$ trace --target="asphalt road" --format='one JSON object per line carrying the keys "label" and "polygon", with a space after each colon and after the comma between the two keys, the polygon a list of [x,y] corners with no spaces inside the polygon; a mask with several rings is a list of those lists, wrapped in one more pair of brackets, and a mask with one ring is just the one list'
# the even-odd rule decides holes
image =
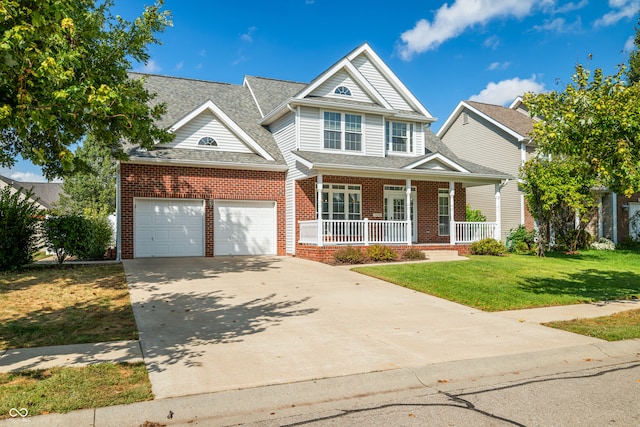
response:
{"label": "asphalt road", "polygon": [[429,389],[416,390],[415,395],[394,399],[384,399],[375,404],[353,405],[348,401],[336,402],[336,409],[262,421],[243,425],[258,426],[491,426],[640,426],[640,365],[640,361],[531,378],[523,381],[512,381],[481,387],[444,391],[448,388],[443,381],[441,390]]}

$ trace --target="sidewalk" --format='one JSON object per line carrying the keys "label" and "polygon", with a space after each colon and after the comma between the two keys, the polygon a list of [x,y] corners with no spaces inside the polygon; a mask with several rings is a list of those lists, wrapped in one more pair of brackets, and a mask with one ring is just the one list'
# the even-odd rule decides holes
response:
{"label": "sidewalk", "polygon": [[408,398],[417,394],[436,394],[469,388],[524,381],[550,374],[576,372],[588,369],[637,362],[640,356],[640,339],[616,342],[607,342],[529,353],[453,362],[310,381],[163,399],[124,405],[75,411],[65,414],[56,414],[0,420],[0,426],[9,426],[24,422],[31,426],[61,427],[74,426],[193,426],[223,426],[256,423],[260,425],[278,425],[279,421],[291,416],[333,410],[337,407],[352,407]]}

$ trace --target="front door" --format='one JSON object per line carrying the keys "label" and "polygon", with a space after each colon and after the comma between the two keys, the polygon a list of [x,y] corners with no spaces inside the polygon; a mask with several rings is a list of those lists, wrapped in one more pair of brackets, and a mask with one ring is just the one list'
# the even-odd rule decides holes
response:
{"label": "front door", "polygon": [[[406,194],[404,188],[406,187],[394,186],[395,187],[385,186],[384,197],[384,219],[391,221],[406,221]],[[416,212],[416,193],[415,188],[412,188],[412,193],[410,203],[410,212],[412,224],[412,241],[417,243],[417,221],[414,219],[417,217]]]}

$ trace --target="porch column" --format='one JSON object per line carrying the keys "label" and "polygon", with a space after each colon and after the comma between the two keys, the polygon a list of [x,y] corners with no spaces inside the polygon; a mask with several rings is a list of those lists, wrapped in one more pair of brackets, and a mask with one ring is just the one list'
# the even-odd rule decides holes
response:
{"label": "porch column", "polygon": [[455,245],[456,241],[456,237],[455,214],[455,182],[451,181],[449,184],[449,199],[450,207],[449,205],[450,227],[450,244]]}
{"label": "porch column", "polygon": [[617,193],[613,192],[612,195],[612,220],[613,224],[612,225],[613,241],[616,245],[618,242],[618,206]]}
{"label": "porch column", "polygon": [[501,190],[502,186],[498,183],[499,184],[495,184],[495,195],[496,217],[496,227],[494,233],[494,239],[500,241],[501,239]]}
{"label": "porch column", "polygon": [[603,211],[603,197],[601,193],[599,197],[598,208],[598,235],[599,239],[604,237],[603,230],[603,217],[602,219]]}
{"label": "porch column", "polygon": [[316,188],[317,192],[316,211],[317,215],[317,242],[318,246],[323,246],[323,235],[322,212],[322,202],[323,180],[322,173],[318,173],[317,178]]}
{"label": "porch column", "polygon": [[412,232],[411,209],[411,179],[406,179],[406,199],[405,210],[407,231],[406,240],[408,246],[412,245]]}

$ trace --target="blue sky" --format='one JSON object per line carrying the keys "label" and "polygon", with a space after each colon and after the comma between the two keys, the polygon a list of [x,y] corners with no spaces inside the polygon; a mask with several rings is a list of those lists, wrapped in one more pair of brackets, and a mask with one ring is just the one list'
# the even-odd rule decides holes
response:
{"label": "blue sky", "polygon": [[[459,0],[437,1],[400,0],[390,1],[369,0],[365,1],[310,0],[264,1],[240,0],[229,1],[183,0],[166,0],[164,7],[172,12],[174,25],[159,36],[163,44],[150,47],[151,58],[148,64],[134,64],[135,71],[241,84],[245,74],[307,83],[363,42],[368,43],[438,120],[432,128],[437,130],[460,101],[468,99],[497,104],[507,104],[521,93],[560,90],[569,82],[576,64],[581,63],[591,69],[602,68],[609,74],[615,73],[617,64],[628,63],[628,53],[632,48],[640,7],[640,0]],[[0,168],[0,174],[24,181],[43,181],[40,169],[26,162],[19,162],[12,170]],[[114,13],[133,20],[152,1],[115,0]]]}

